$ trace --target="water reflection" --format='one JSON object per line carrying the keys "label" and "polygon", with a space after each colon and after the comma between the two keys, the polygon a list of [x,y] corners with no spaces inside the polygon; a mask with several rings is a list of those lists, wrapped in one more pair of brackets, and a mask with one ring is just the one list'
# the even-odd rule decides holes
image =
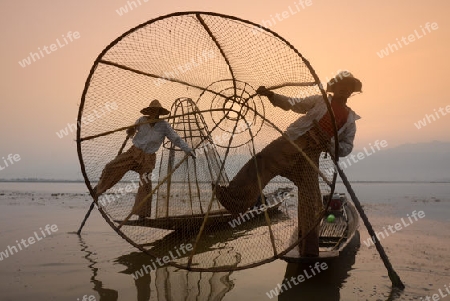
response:
{"label": "water reflection", "polygon": [[[134,281],[137,292],[137,301],[183,301],[194,300],[198,301],[207,300],[218,301],[222,300],[227,293],[233,289],[234,283],[230,279],[231,272],[190,272],[170,266],[162,267],[150,273],[135,279],[131,275],[141,268],[144,264],[148,264],[149,259],[149,255],[139,252],[134,252],[118,257],[115,262],[123,265],[127,268],[120,272],[128,275]],[[79,238],[81,249],[89,263],[88,266],[92,273],[90,280],[94,285],[93,290],[97,292],[101,301],[118,301],[118,291],[103,287],[103,282],[97,279],[99,269],[93,252],[91,252],[82,237]]]}
{"label": "water reflection", "polygon": [[90,280],[94,285],[93,290],[97,292],[100,297],[99,301],[118,301],[118,292],[115,290],[104,288],[102,281],[97,279],[98,269],[96,266],[97,263],[92,256],[94,253],[89,250],[87,245],[81,236],[79,236],[81,250],[87,255],[83,256],[89,261],[88,267],[91,269],[92,273]]}
{"label": "water reflection", "polygon": [[[132,274],[141,269],[144,264],[148,264],[149,256],[141,252],[133,252],[116,258],[115,262],[124,266],[125,270],[119,272],[127,275],[133,280],[136,288],[138,301],[186,301],[190,300],[201,301],[220,301],[233,289],[235,284],[230,278],[232,272],[190,272],[170,266],[162,267],[148,274],[146,273],[137,279],[132,278]],[[278,296],[278,301],[304,300],[309,301],[319,300],[336,301],[341,300],[340,291],[355,263],[355,257],[361,245],[358,232],[348,247],[338,259],[327,262],[328,268],[315,276],[285,291]],[[103,287],[103,282],[97,279],[98,268],[92,252],[88,249],[87,245],[80,236],[80,244],[85,255],[84,257],[90,262],[88,266],[92,272],[91,281],[94,285],[93,290],[97,292],[101,301],[118,301],[118,291]],[[310,265],[315,264],[291,264],[287,265],[284,279],[290,279],[304,273],[304,270],[311,271]],[[386,301],[398,300],[403,292],[392,289]]]}
{"label": "water reflection", "polygon": [[[134,280],[137,291],[137,301],[144,301],[155,300],[162,301],[172,301],[205,300],[220,301],[234,287],[234,283],[230,279],[231,272],[190,272],[169,266],[162,267],[151,273]],[[118,257],[116,262],[126,266],[126,270],[121,272],[131,275],[148,263],[149,256],[143,253],[136,252]]]}
{"label": "water reflection", "polygon": [[[247,221],[235,229],[226,224],[219,224],[205,228],[200,239],[197,242],[194,259],[191,267],[195,269],[205,268],[218,270],[227,268],[234,269],[240,265],[246,265],[257,263],[273,256],[273,253],[269,249],[254,251],[255,249],[262,240],[261,236],[268,232],[264,215],[260,215]],[[194,246],[199,231],[192,231],[189,229],[181,229],[172,232],[157,240],[140,245],[148,250],[153,256],[161,258],[167,255],[175,254],[174,250],[179,249],[181,244]],[[281,211],[270,213],[271,223],[272,226],[288,221],[289,217]],[[187,266],[188,258],[192,252],[179,252],[173,262],[183,266]],[[151,257],[147,257],[147,264],[149,264]]]}
{"label": "water reflection", "polygon": [[[326,262],[328,267],[327,269],[322,271],[311,278],[304,281],[296,285],[292,285],[292,288],[284,291],[279,295],[278,300],[283,301],[299,300],[312,301],[318,300],[336,301],[340,301],[340,290],[345,282],[354,263],[356,254],[360,246],[360,241],[359,232],[357,232],[352,241],[344,251],[340,257]],[[287,266],[284,279],[290,279],[299,275],[304,275],[304,271],[310,272],[311,270],[310,266],[314,266],[314,263],[306,263],[302,264],[290,263]]]}
{"label": "water reflection", "polygon": [[[297,285],[292,285],[292,288],[282,292],[278,297],[279,301],[305,300],[306,301],[337,301],[341,300],[340,291],[349,275],[355,262],[355,258],[360,246],[360,236],[358,231],[355,236],[339,257],[333,260],[327,261],[328,268],[315,276]],[[290,279],[304,273],[305,269],[308,273],[315,262],[306,264],[298,264],[288,263],[284,279]],[[402,293],[399,289],[392,288],[386,301],[391,301],[398,300]]]}

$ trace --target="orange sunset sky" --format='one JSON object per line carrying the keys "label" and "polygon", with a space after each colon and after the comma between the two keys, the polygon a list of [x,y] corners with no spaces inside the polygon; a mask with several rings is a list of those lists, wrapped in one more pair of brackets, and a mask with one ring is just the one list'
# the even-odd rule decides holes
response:
{"label": "orange sunset sky", "polygon": [[[167,1],[140,0],[140,6],[120,16],[116,10],[128,3],[124,0],[99,1],[76,0],[0,1],[2,46],[1,51],[1,111],[0,158],[17,153],[21,158],[8,166],[0,159],[0,179],[23,177],[81,179],[81,174],[76,153],[75,132],[61,139],[55,134],[70,122],[75,123],[82,92],[90,69],[98,54],[114,39],[136,25],[157,17],[178,11],[208,11],[231,15],[267,26],[293,44],[311,63],[322,81],[331,78],[339,70],[349,70],[363,82],[363,93],[351,98],[348,103],[362,118],[358,122],[355,150],[362,149],[377,140],[387,140],[389,148],[409,143],[430,142],[434,140],[450,142],[450,100],[448,96],[450,61],[450,18],[450,2],[443,0],[428,1],[408,0],[389,1],[333,0],[312,0],[302,7],[299,0],[258,1],[242,0],[217,1],[213,0]],[[70,31],[79,32],[79,36],[61,48],[23,68],[19,63],[31,53],[54,42]],[[414,125],[427,114],[440,117],[420,129]],[[390,44],[397,44],[398,50],[386,48]],[[301,7],[294,15],[288,8]],[[380,54],[385,48],[385,55]]]}

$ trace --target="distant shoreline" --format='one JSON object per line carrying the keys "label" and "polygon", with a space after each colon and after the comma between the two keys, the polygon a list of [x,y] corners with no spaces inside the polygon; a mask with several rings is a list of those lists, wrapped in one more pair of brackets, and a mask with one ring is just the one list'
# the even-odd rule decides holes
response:
{"label": "distant shoreline", "polygon": [[[85,181],[83,180],[68,180],[48,179],[0,179],[0,183],[85,183]],[[364,181],[359,181],[355,180],[357,181],[350,181],[350,183],[450,183],[450,181],[444,181],[446,180],[440,181],[384,181],[380,180]],[[124,181],[121,183],[131,183],[131,181]],[[284,182],[271,182],[274,183],[286,183]],[[341,181],[337,181],[337,183],[344,183]],[[178,181],[172,181],[175,183]],[[209,182],[203,182],[206,183],[211,183]]]}
{"label": "distant shoreline", "polygon": [[84,180],[57,180],[51,179],[53,180],[43,179],[10,179],[12,180],[6,179],[0,179],[0,182],[5,182],[24,183],[84,183]]}

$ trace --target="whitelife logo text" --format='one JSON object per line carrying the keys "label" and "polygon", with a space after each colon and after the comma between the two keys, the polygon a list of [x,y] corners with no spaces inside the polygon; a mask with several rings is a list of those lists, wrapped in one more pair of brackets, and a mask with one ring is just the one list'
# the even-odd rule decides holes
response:
{"label": "whitelife logo text", "polygon": [[10,246],[9,244],[5,250],[0,252],[0,262],[7,258],[25,249],[34,244],[38,241],[40,241],[48,236],[49,236],[58,231],[58,228],[56,224],[51,225],[47,224],[44,228],[45,229],[39,228],[40,232],[35,231],[32,236],[28,237],[28,239],[21,239],[20,241],[16,240],[16,245]]}
{"label": "whitelife logo text", "polygon": [[21,67],[24,68],[52,53],[64,47],[70,43],[80,38],[80,33],[77,31],[73,32],[69,31],[66,35],[62,34],[62,39],[58,38],[56,39],[55,43],[50,44],[49,46],[45,45],[41,48],[39,46],[37,52],[30,52],[29,56],[25,58],[18,62]]}

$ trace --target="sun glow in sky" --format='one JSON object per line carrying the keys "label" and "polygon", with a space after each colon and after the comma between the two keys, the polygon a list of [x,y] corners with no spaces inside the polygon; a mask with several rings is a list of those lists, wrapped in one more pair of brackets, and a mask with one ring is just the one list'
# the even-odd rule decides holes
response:
{"label": "sun glow in sky", "polygon": [[[355,149],[361,149],[376,140],[386,140],[391,148],[408,143],[429,142],[435,140],[450,142],[450,101],[447,95],[450,45],[449,1],[440,0],[428,2],[415,0],[383,1],[362,1],[354,0],[338,1],[300,0],[262,1],[239,0],[219,1],[206,0],[180,1],[154,1],[136,0],[132,10],[125,0],[93,1],[26,0],[22,1],[1,1],[0,8],[4,16],[0,19],[2,42],[1,55],[2,77],[0,93],[2,104],[0,120],[1,129],[0,142],[0,178],[32,177],[47,178],[80,179],[81,175],[76,152],[75,131],[60,139],[56,133],[71,123],[75,123],[83,88],[93,62],[106,45],[130,28],[156,17],[178,11],[209,11],[231,15],[263,25],[278,33],[296,47],[310,62],[323,82],[332,77],[340,70],[349,70],[363,82],[363,93],[350,98],[348,104],[363,118],[356,123],[358,128]],[[9,154],[18,155],[21,159],[4,167]],[[40,59],[30,57],[30,52],[39,53]],[[23,61],[29,56],[29,65]],[[420,119],[425,126],[418,127]]]}

